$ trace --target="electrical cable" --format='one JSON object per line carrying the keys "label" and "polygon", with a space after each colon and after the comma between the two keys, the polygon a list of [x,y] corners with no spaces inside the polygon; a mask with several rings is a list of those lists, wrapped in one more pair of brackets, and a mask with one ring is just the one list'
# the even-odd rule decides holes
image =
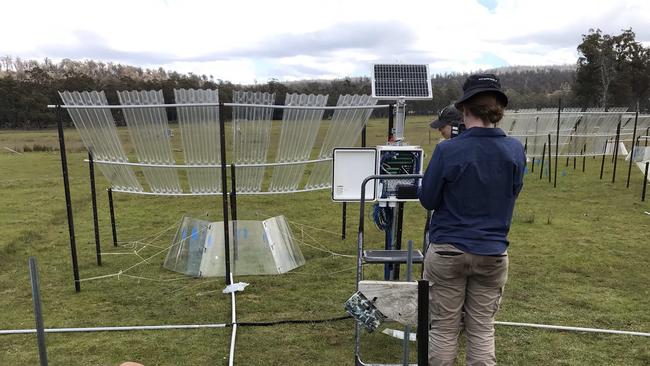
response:
{"label": "electrical cable", "polygon": [[[348,315],[336,317],[323,319],[288,319],[272,321],[260,322],[241,322],[235,323],[239,326],[249,326],[253,327],[258,326],[271,326],[285,324],[311,324],[324,323],[352,319],[352,316]],[[227,324],[227,326],[231,326],[231,324]]]}

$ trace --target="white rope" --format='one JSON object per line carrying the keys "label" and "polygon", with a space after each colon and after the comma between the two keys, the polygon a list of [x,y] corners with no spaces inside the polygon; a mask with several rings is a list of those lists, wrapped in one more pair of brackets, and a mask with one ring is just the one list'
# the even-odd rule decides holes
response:
{"label": "white rope", "polygon": [[[93,277],[81,279],[80,278],[79,282],[91,281],[92,280],[102,279],[114,277],[118,277],[123,276],[137,278],[134,276],[126,276],[125,273],[130,270],[143,264],[144,263],[149,263],[149,259],[153,258],[168,250],[173,246],[185,240],[191,236],[196,234],[191,233],[187,236],[182,238],[168,246],[148,257],[144,258],[136,252],[133,253],[142,259],[141,261],[125,269],[113,274],[104,275]],[[202,233],[207,228],[202,228],[198,233]],[[143,277],[137,276],[141,279],[145,279],[147,277]],[[152,281],[156,281],[156,279],[147,279]],[[158,238],[163,234],[159,234],[156,238]]]}
{"label": "white rope", "polygon": [[626,335],[639,336],[650,337],[650,333],[629,331],[614,330],[593,328],[574,327],[570,326],[548,325],[544,324],[524,323],[509,322],[495,321],[494,324],[507,326],[528,327],[541,329],[556,330],[562,330],[579,332],[594,333],[616,334],[621,335]]}

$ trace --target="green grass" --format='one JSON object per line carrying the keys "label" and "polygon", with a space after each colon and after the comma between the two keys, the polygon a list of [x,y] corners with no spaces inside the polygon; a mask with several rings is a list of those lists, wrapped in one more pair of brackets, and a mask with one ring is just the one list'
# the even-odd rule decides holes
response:
{"label": "green grass", "polygon": [[[604,180],[599,180],[600,159],[586,159],[586,174],[560,163],[557,189],[532,174],[526,176],[525,186],[517,205],[510,237],[510,275],[498,320],[650,332],[650,243],[648,236],[650,202],[640,202],[641,172],[633,167],[631,188],[625,188],[627,165],[620,159],[616,184],[611,183],[612,164],[607,161]],[[76,295],[72,282],[65,205],[58,151],[42,151],[13,154],[2,147],[23,151],[22,146],[58,147],[56,131],[28,132],[0,132],[0,329],[34,328],[27,260],[31,255],[38,257],[45,327],[75,327],[135,325],[222,323],[230,321],[230,298],[222,293],[223,279],[191,279],[161,269],[163,254],[127,273],[143,278],[115,277],[82,282],[82,292]],[[227,329],[93,333],[47,334],[48,354],[51,365],[116,365],[128,359],[150,365],[226,365],[231,329]],[[319,319],[343,315],[342,305],[354,290],[354,259],[331,255],[304,245],[300,246],[308,264],[286,275],[235,278],[252,284],[236,297],[239,322],[287,319]],[[575,333],[497,326],[497,353],[501,365],[650,365],[649,338]],[[353,365],[354,324],[347,320],[322,324],[291,324],[268,327],[240,327],[237,335],[236,365]],[[340,240],[340,205],[331,202],[328,191],[288,195],[239,197],[238,210],[240,219],[259,219],[283,213],[292,223],[295,237],[342,254],[355,254],[358,205],[348,205],[348,239]],[[104,178],[98,175],[100,223],[104,265],[96,267],[87,167],[83,160],[86,156],[75,130],[66,130],[71,185],[81,278],[114,274],[142,260],[133,254],[130,245],[112,246]],[[147,197],[115,194],[119,240],[129,242],[153,235],[176,224],[183,214],[220,220],[221,202],[219,197]],[[38,365],[35,335],[0,336],[0,365]],[[379,333],[363,337],[363,357],[372,362],[400,362],[401,343]],[[412,239],[420,246],[425,211],[415,203],[408,203],[405,215],[404,240]],[[424,120],[410,121],[405,135],[431,152],[438,134],[432,133],[431,143]],[[170,244],[175,230],[170,230],[138,254],[147,258]],[[382,143],[386,121],[372,120],[368,132],[369,144]],[[376,247],[382,246],[382,234],[367,223],[367,244]],[[381,268],[374,266],[365,268],[366,278],[381,279]]]}

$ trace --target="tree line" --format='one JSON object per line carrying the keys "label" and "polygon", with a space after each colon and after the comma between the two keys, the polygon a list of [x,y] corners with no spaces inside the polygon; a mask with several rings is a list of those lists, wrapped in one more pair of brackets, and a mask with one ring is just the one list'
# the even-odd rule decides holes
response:
{"label": "tree line", "polygon": [[[329,80],[309,80],[286,82],[272,79],[265,83],[250,85],[235,84],[206,75],[186,74],[162,69],[148,69],[115,63],[90,60],[78,61],[66,59],[56,63],[47,58],[43,61],[27,60],[6,56],[0,58],[0,128],[21,128],[32,129],[45,128],[55,124],[58,116],[46,105],[61,103],[57,91],[105,90],[109,104],[118,104],[116,90],[162,90],[167,103],[173,102],[173,88],[192,88],[219,89],[220,101],[231,102],[234,90],[271,92],[276,94],[276,104],[284,104],[285,93],[329,94],[329,104],[334,105],[341,94],[371,94],[371,81],[367,76]],[[619,35],[607,35],[598,30],[589,30],[577,48],[580,56],[575,65],[539,67],[516,66],[490,70],[499,76],[509,98],[510,109],[556,107],[560,97],[564,106],[627,106],[633,108],[638,101],[642,109],[650,107],[648,98],[650,79],[650,51],[634,39],[635,35],[630,28]],[[433,114],[460,97],[462,84],[467,76],[463,72],[432,75],[433,100],[408,102],[407,107],[410,114]],[[115,116],[117,124],[124,124],[120,111],[116,111]],[[169,108],[168,116],[172,121],[176,119],[175,110]],[[385,116],[386,109],[375,111],[376,117]],[[276,109],[274,117],[280,119],[283,111]],[[68,116],[64,113],[66,123],[70,123]]]}

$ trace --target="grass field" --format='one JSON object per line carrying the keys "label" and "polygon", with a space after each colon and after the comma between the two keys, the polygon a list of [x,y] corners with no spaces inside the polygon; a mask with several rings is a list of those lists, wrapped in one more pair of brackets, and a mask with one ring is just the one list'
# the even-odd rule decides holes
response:
{"label": "grass field", "polygon": [[[633,167],[631,188],[625,188],[626,164],[619,160],[617,183],[611,184],[612,165],[608,158],[603,181],[599,180],[600,159],[586,159],[586,173],[560,163],[557,189],[536,174],[528,174],[516,209],[510,237],[510,274],[498,320],[650,332],[650,241],[648,237],[650,201],[640,202],[641,172]],[[160,268],[165,252],[128,272],[134,277],[117,276],[81,282],[82,291],[76,295],[72,282],[65,205],[58,151],[55,131],[0,133],[0,329],[34,328],[27,259],[36,255],[39,265],[45,327],[226,323],[230,320],[230,298],[222,293],[223,279],[189,279]],[[240,219],[261,219],[280,214],[286,215],[308,263],[304,266],[283,276],[241,277],[234,280],[251,283],[237,298],[237,315],[240,323],[288,319],[320,319],[343,316],[343,303],[354,291],[354,259],[325,252],[321,248],[347,255],[355,255],[358,205],[348,205],[348,239],[340,240],[340,204],[331,203],[329,190],[291,195],[239,197],[238,211]],[[169,246],[175,226],[183,214],[220,220],[221,198],[115,196],[120,247],[112,247],[104,178],[98,177],[103,266],[96,266],[86,156],[75,130],[66,130],[81,279],[118,273]],[[46,335],[50,365],[116,365],[128,359],[151,365],[226,365],[231,331],[227,329],[54,334]],[[497,326],[497,355],[502,365],[650,365],[650,339],[641,337],[576,333]],[[316,324],[291,324],[263,327],[239,327],[235,363],[241,365],[353,365],[354,323],[350,320]],[[35,335],[0,336],[0,365],[37,365],[38,356]],[[364,360],[396,363],[400,361],[401,342],[379,333],[363,337]],[[420,246],[425,212],[417,203],[407,203],[403,238]],[[409,141],[432,151],[437,135],[430,140],[423,119],[410,119],[406,133]],[[368,132],[369,145],[383,142],[386,121],[371,120]],[[367,242],[377,248],[383,245],[382,234],[367,222]],[[365,268],[366,278],[380,279],[382,270],[377,266]],[[143,238],[163,234],[145,247]],[[18,155],[3,147],[26,152]]]}

